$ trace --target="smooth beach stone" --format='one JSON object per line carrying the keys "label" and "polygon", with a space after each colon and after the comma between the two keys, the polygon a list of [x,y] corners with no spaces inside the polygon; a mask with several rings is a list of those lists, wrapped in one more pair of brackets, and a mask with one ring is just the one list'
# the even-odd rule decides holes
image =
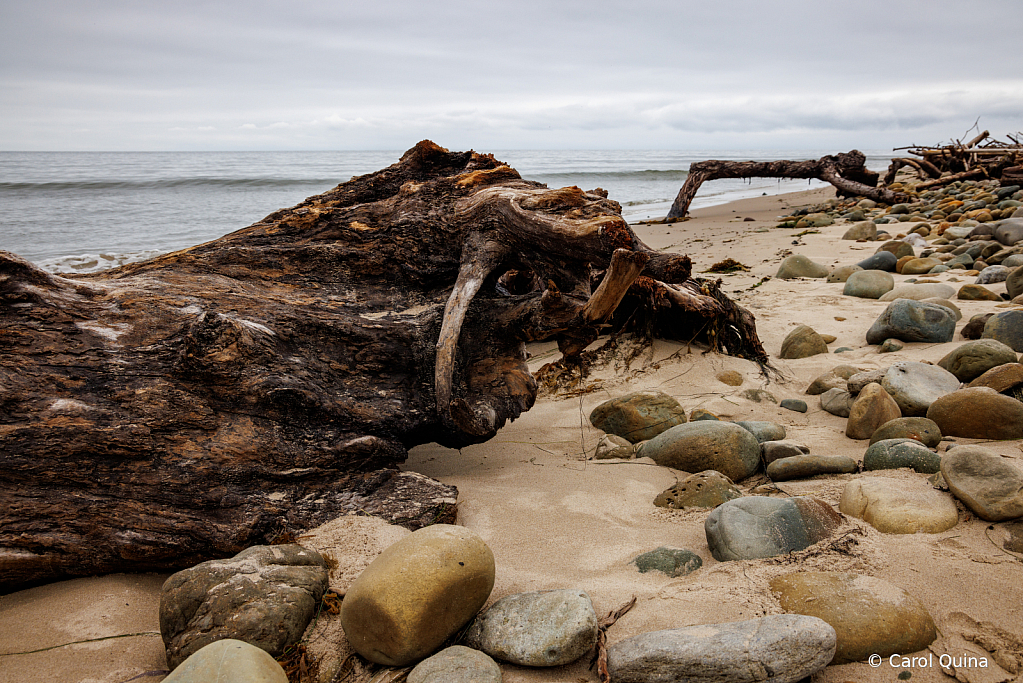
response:
{"label": "smooth beach stone", "polygon": [[1007,293],[1010,299],[1014,299],[1022,294],[1023,294],[1023,266],[1015,268],[1008,276],[1005,281]]}
{"label": "smooth beach stone", "polygon": [[884,659],[893,654],[910,654],[927,648],[938,635],[933,619],[920,601],[895,585],[874,577],[840,572],[797,572],[777,577],[770,582],[770,588],[778,597],[783,609],[796,614],[819,617],[836,630],[836,653],[831,663],[836,665],[865,660],[875,654]]}
{"label": "smooth beach stone", "polygon": [[820,334],[821,338],[825,341],[826,344],[830,344],[836,341],[837,339],[836,335],[826,334]]}
{"label": "smooth beach stone", "polygon": [[716,379],[721,382],[730,386],[741,386],[744,380],[743,375],[737,371],[733,370],[730,370],[721,372],[716,375]]}
{"label": "smooth beach stone", "polygon": [[998,392],[1005,392],[1023,384],[1023,363],[1010,363],[990,369],[979,377],[970,382],[969,387],[988,387]]}
{"label": "smooth beach stone", "polygon": [[786,257],[781,263],[775,277],[779,279],[813,278],[813,279],[826,278],[830,269],[823,265],[812,261],[806,256],[797,254]]}
{"label": "smooth beach stone", "polygon": [[620,436],[634,443],[650,439],[672,427],[687,422],[685,411],[676,399],[662,392],[656,391],[638,391],[603,402],[591,411],[589,419],[593,426],[607,433]]}
{"label": "smooth beach stone", "polygon": [[717,561],[745,560],[771,557],[803,549],[829,537],[841,522],[841,517],[826,503],[810,497],[775,498],[760,496],[747,496],[724,503],[713,510],[705,521],[705,531],[710,551]]}
{"label": "smooth beach stone", "polygon": [[854,459],[841,455],[816,455],[802,454],[775,460],[767,466],[766,475],[773,481],[786,481],[796,479],[803,479],[819,475],[832,474],[846,474],[858,472],[858,465]]}
{"label": "smooth beach stone", "polygon": [[939,398],[932,403],[926,416],[937,424],[943,435],[980,439],[1002,440],[1023,438],[1023,403],[1013,398],[1001,394],[988,387],[963,388]]}
{"label": "smooth beach stone", "polygon": [[801,229],[823,227],[829,226],[833,224],[834,220],[829,214],[822,212],[818,212],[805,215],[797,222],[795,227]]}
{"label": "smooth beach stone", "polygon": [[871,221],[864,221],[855,224],[844,233],[841,240],[861,240],[873,241],[877,234],[877,226]]}
{"label": "smooth beach stone", "polygon": [[848,378],[862,371],[860,369],[850,365],[839,365],[814,379],[804,393],[808,395],[820,395],[833,388],[845,389]]}
{"label": "smooth beach stone", "polygon": [[850,275],[845,282],[842,295],[862,298],[877,299],[893,289],[895,285],[894,278],[890,273],[880,270],[861,270]]}
{"label": "smooth beach stone", "polygon": [[937,365],[951,373],[961,382],[970,382],[991,369],[1009,363],[1016,363],[1017,357],[1016,352],[1004,344],[994,339],[980,339],[962,344],[938,361]]}
{"label": "smooth beach stone", "polygon": [[765,463],[769,464],[774,461],[783,458],[801,455],[809,453],[809,448],[803,444],[799,444],[793,441],[781,440],[775,441],[766,441],[761,444]]}
{"label": "smooth beach stone", "polygon": [[781,408],[791,410],[795,412],[806,413],[808,409],[806,402],[800,399],[794,399],[791,398],[782,400],[779,404]]}
{"label": "smooth beach stone", "polygon": [[863,270],[860,266],[854,265],[846,265],[834,268],[829,274],[826,279],[826,282],[831,283],[839,283],[846,282],[849,276],[855,272],[859,272]]}
{"label": "smooth beach stone", "polygon": [[168,683],[288,683],[288,678],[284,670],[272,656],[262,649],[246,642],[234,639],[223,639],[212,642],[193,653],[179,665],[163,680]]}
{"label": "smooth beach stone", "polygon": [[853,401],[853,397],[849,392],[835,387],[820,395],[820,404],[822,409],[831,414],[845,418],[849,417]]}
{"label": "smooth beach stone", "polygon": [[406,677],[407,683],[502,683],[502,673],[498,664],[488,655],[478,650],[461,645],[453,645],[418,663]]}
{"label": "smooth beach stone", "polygon": [[919,301],[929,298],[934,298],[951,299],[956,292],[952,286],[941,283],[920,283],[918,284],[903,284],[896,287],[880,297],[880,301],[893,301],[897,299],[910,299]]}
{"label": "smooth beach stone", "polygon": [[914,255],[910,255],[908,256],[903,256],[897,261],[895,269],[896,273],[903,274],[905,265],[912,261],[916,260],[918,257]]}
{"label": "smooth beach stone", "polygon": [[733,481],[741,481],[755,472],[760,464],[760,442],[750,433],[735,423],[710,420],[703,420],[675,426],[655,436],[637,449],[637,457],[649,457],[659,465],[689,472],[702,472],[706,470],[716,470]]}
{"label": "smooth beach stone", "polygon": [[388,666],[406,666],[429,655],[473,618],[489,597],[495,581],[495,564],[492,552],[477,534],[461,526],[436,524],[419,529],[388,547],[358,576],[349,589],[342,604],[341,621],[348,641],[359,654],[370,661]]}
{"label": "smooth beach stone", "polygon": [[987,320],[993,317],[994,313],[986,313],[972,316],[970,320],[960,331],[962,338],[970,340],[981,339]]}
{"label": "smooth beach stone", "polygon": [[892,253],[888,251],[880,251],[867,258],[862,260],[856,264],[864,270],[874,270],[890,272],[894,272],[898,258]]}
{"label": "smooth beach stone", "polygon": [[1023,471],[1009,464],[1007,460],[992,450],[978,446],[963,445],[947,451],[942,458],[941,473],[951,492],[979,517],[985,521],[996,522],[1023,517]]}
{"label": "smooth beach stone", "polygon": [[875,383],[880,384],[887,372],[888,368],[883,368],[868,370],[853,375],[846,381],[846,387],[850,394],[854,396],[858,395],[868,384]]}
{"label": "smooth beach stone", "polygon": [[933,258],[914,258],[903,265],[901,273],[905,275],[926,274],[934,267],[941,265],[941,262]]}
{"label": "smooth beach stone", "polygon": [[703,408],[696,408],[690,413],[689,422],[703,420],[712,420],[719,421],[720,419],[717,415]]}
{"label": "smooth beach stone", "polygon": [[295,544],[253,546],[228,559],[206,561],[171,575],[162,587],[160,603],[160,628],[166,648],[167,664],[173,668],[197,651],[213,642],[227,638],[242,640],[264,650],[274,657],[282,655],[286,647],[299,640],[315,613],[316,607],[328,585],[327,563],[319,553]]}
{"label": "smooth beach stone", "polygon": [[986,323],[982,335],[983,339],[994,339],[1003,343],[1017,352],[1023,352],[1023,310],[1007,310],[993,315]]}
{"label": "smooth beach stone", "polygon": [[879,344],[889,338],[893,338],[908,342],[944,343],[952,340],[955,330],[955,319],[951,312],[946,308],[909,299],[899,299],[892,302],[866,332],[866,341],[870,344]]}
{"label": "smooth beach stone", "polygon": [[737,421],[733,423],[739,426],[753,435],[760,445],[766,441],[775,441],[784,440],[786,436],[786,431],[783,425],[768,421]]}
{"label": "smooth beach stone", "polygon": [[1010,269],[1010,274],[1015,269],[1023,265],[1023,254],[1013,254],[1002,260],[1001,264],[1002,266]]}
{"label": "smooth beach stone", "polygon": [[878,252],[884,251],[892,253],[895,256],[896,260],[905,256],[911,256],[915,254],[913,247],[909,244],[900,240],[890,240],[879,247]]}
{"label": "smooth beach stone", "polygon": [[561,589],[510,595],[500,599],[476,619],[466,634],[465,641],[468,646],[481,650],[494,658],[523,666],[549,667],[572,663],[591,650],[596,644],[598,627],[597,620],[589,595],[582,589]]}
{"label": "smooth beach stone", "polygon": [[864,478],[849,481],[843,491],[839,507],[842,513],[864,520],[881,532],[893,534],[939,533],[955,526],[958,522],[958,511],[952,498],[946,494],[936,490],[927,482],[920,480],[896,480],[878,477]]}
{"label": "smooth beach stone", "polygon": [[993,284],[1005,282],[1012,269],[1004,263],[1001,265],[991,265],[981,271],[974,283],[978,285]]}
{"label": "smooth beach stone", "polygon": [[911,439],[921,443],[928,447],[935,447],[940,443],[942,435],[937,424],[925,417],[904,417],[894,419],[884,424],[875,431],[870,440],[871,445],[883,440],[894,439]]}
{"label": "smooth beach stone", "polygon": [[994,232],[994,238],[1003,245],[1012,246],[1023,239],[1023,218],[1009,218],[999,222]]}
{"label": "smooth beach stone", "polygon": [[673,509],[698,508],[712,508],[743,495],[740,489],[729,479],[718,471],[708,470],[690,476],[670,487],[656,497],[654,501],[655,506]]}
{"label": "smooth beach stone", "polygon": [[637,556],[633,561],[640,573],[646,573],[652,571],[659,571],[672,578],[676,578],[690,574],[702,567],[702,559],[691,551],[679,548],[662,547]]}
{"label": "smooth beach stone", "polygon": [[827,352],[827,345],[818,333],[807,325],[799,325],[790,332],[782,342],[780,358],[787,359],[794,359],[803,358]]}
{"label": "smooth beach stone", "polygon": [[923,303],[928,303],[938,305],[946,308],[953,312],[956,322],[962,319],[963,315],[961,311],[957,306],[947,299],[945,299],[934,297],[933,297],[920,300]]}
{"label": "smooth beach stone", "polygon": [[864,455],[863,462],[864,471],[910,468],[921,473],[932,474],[940,470],[941,456],[927,448],[924,444],[914,439],[908,438],[888,438],[871,443]]}
{"label": "smooth beach stone", "polygon": [[958,300],[973,301],[1001,301],[1002,299],[997,294],[981,285],[975,284],[964,284],[957,293]]}
{"label": "smooth beach stone", "polygon": [[904,348],[904,343],[896,339],[887,339],[879,346],[878,353],[888,353],[900,351]]}
{"label": "smooth beach stone", "polygon": [[636,446],[622,437],[612,434],[605,434],[598,442],[593,457],[594,460],[614,459],[632,459],[635,455],[635,450]]}
{"label": "smooth beach stone", "polygon": [[879,384],[872,383],[867,385],[857,396],[851,406],[846,428],[846,436],[855,439],[869,439],[880,426],[902,415],[897,403]]}
{"label": "smooth beach stone", "polygon": [[903,416],[925,416],[931,403],[939,397],[959,389],[961,382],[955,375],[941,367],[913,361],[901,361],[889,367],[881,383],[882,388],[891,396],[899,407]]}
{"label": "smooth beach stone", "polygon": [[620,641],[608,648],[608,669],[611,681],[619,683],[796,683],[823,669],[834,657],[836,642],[835,630],[821,619],[797,615],[771,615],[747,621],[690,626],[678,629],[649,632]]}

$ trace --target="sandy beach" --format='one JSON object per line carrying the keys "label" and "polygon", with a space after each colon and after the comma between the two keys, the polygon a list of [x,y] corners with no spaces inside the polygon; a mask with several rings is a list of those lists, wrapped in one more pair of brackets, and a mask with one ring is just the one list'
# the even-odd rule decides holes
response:
{"label": "sandy beach", "polygon": [[[504,429],[491,442],[455,451],[432,444],[415,447],[403,467],[459,488],[459,523],[479,533],[495,554],[498,578],[490,601],[512,593],[557,588],[584,588],[601,617],[636,596],[638,604],[607,632],[610,644],[644,632],[699,624],[738,621],[783,611],[767,585],[772,578],[801,569],[850,571],[880,578],[908,591],[925,605],[940,629],[936,646],[960,652],[963,616],[1005,630],[1023,642],[1020,559],[1002,549],[1006,524],[989,525],[959,505],[960,524],[938,534],[890,535],[847,516],[838,534],[849,533],[858,542],[836,549],[826,542],[789,556],[754,561],[718,562],[710,555],[703,527],[709,510],[671,511],[653,506],[653,498],[688,474],[643,460],[589,460],[602,433],[589,424],[588,415],[598,403],[634,390],[653,389],[671,394],[688,412],[701,407],[730,420],[769,420],[785,426],[788,439],[807,445],[812,453],[862,458],[868,443],[845,437],[845,420],[821,410],[817,398],[803,395],[811,380],[838,364],[880,369],[900,360],[936,362],[962,341],[958,332],[973,314],[997,310],[992,301],[955,301],[963,313],[954,341],[944,344],[908,344],[898,353],[880,354],[863,337],[886,303],[842,296],[842,284],[809,279],[773,280],[781,259],[794,252],[829,266],[854,263],[874,253],[878,244],[840,240],[849,224],[840,222],[809,235],[774,227],[793,208],[825,201],[835,193],[829,188],[786,195],[756,198],[695,211],[693,219],[682,223],[638,225],[634,229],[651,247],[690,254],[697,274],[727,257],[749,266],[749,271],[724,276],[723,291],[756,315],[758,333],[782,379],[767,380],[755,363],[676,343],[658,342],[626,367],[613,361],[587,378],[591,391],[572,397],[540,397],[533,409]],[[57,583],[0,597],[0,683],[31,681],[114,683],[161,681],[166,667],[157,613],[162,575],[110,575]],[[685,547],[703,558],[702,569],[675,580],[657,572],[641,574],[631,562],[637,555],[661,546]],[[926,475],[900,470],[820,477],[778,484],[787,495],[814,495],[836,507],[847,480],[861,475],[923,480]],[[783,338],[800,323],[837,338],[829,348],[849,347],[853,350],[788,361],[777,358]],[[587,659],[549,670],[503,665],[505,683],[596,682]],[[863,662],[826,668],[813,681],[893,681],[904,668],[891,668],[886,661],[876,669]],[[742,398],[743,391],[763,388],[777,399],[802,398],[810,405],[806,414]],[[1023,444],[1017,440],[983,443],[1023,469]],[[532,371],[558,357],[554,343],[532,346]],[[909,669],[913,681],[953,680],[942,673],[936,664]],[[951,270],[935,277],[956,287],[974,279]],[[729,386],[715,377],[727,369],[742,374],[742,386]],[[768,482],[761,474],[738,484],[747,493]],[[1006,291],[1002,282],[988,287],[998,293]],[[896,285],[911,276],[895,275]],[[957,437],[956,443],[981,443]]]}

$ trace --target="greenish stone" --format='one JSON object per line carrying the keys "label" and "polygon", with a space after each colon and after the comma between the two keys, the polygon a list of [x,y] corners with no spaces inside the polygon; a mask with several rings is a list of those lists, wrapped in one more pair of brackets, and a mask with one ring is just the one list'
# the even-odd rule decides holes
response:
{"label": "greenish stone", "polygon": [[702,565],[702,559],[691,551],[679,548],[671,548],[663,546],[638,556],[633,561],[641,573],[646,573],[652,571],[659,571],[672,578],[685,576],[699,569]]}
{"label": "greenish stone", "polygon": [[804,413],[808,411],[808,407],[805,401],[798,399],[785,399],[780,403],[780,407],[797,412]]}
{"label": "greenish stone", "polygon": [[941,463],[941,456],[931,451],[921,443],[913,439],[883,439],[868,447],[863,459],[863,466],[865,471],[910,468],[920,473],[931,474],[939,472]]}

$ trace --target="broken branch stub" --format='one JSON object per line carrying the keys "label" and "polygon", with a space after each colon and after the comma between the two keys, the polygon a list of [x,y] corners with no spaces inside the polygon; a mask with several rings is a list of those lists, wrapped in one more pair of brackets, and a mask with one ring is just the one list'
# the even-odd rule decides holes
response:
{"label": "broken branch stub", "polygon": [[710,286],[692,281],[688,257],[651,251],[622,219],[620,206],[600,190],[552,189],[527,180],[491,155],[450,152],[424,140],[387,169],[356,178],[212,242],[97,274],[57,277],[8,252],[0,252],[0,591],[69,576],[115,571],[172,570],[290,535],[345,513],[370,512],[414,528],[454,515],[454,489],[394,468],[414,445],[435,441],[453,448],[484,441],[533,405],[538,387],[526,364],[525,342],[554,338],[566,353],[578,354],[597,337],[598,325],[648,316],[651,326],[684,341],[705,327],[724,333],[738,329],[754,354],[759,346],[751,316]]}

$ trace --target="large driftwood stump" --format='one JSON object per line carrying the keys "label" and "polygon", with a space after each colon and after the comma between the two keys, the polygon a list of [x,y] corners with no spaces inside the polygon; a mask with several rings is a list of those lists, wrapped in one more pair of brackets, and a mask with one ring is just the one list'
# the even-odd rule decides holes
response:
{"label": "large driftwood stump", "polygon": [[549,188],[526,180],[490,155],[451,152],[423,141],[389,168],[350,181],[221,239],[107,272],[65,278],[51,275],[10,253],[0,252],[0,591],[67,576],[117,571],[177,569],[297,532],[341,514],[363,511],[386,516],[412,527],[452,518],[454,491],[395,469],[413,445],[434,441],[454,447],[485,441],[533,404],[537,385],[527,369],[524,342],[555,338],[566,355],[580,355],[626,295],[655,322],[647,326],[688,339],[705,327],[711,344],[765,362],[752,317],[709,284],[691,280],[688,257],[652,251],[637,238],[604,192]]}

